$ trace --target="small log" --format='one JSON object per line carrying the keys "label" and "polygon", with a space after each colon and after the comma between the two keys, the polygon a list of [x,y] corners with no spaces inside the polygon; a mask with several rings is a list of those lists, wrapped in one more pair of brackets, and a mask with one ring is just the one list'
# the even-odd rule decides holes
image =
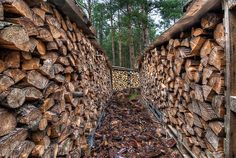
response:
{"label": "small log", "polygon": [[6,18],[5,20],[12,23],[18,24],[24,27],[24,28],[30,37],[31,36],[37,36],[39,34],[37,29],[34,23],[29,19],[25,17],[20,17],[22,18]]}
{"label": "small log", "polygon": [[23,89],[23,90],[25,94],[26,101],[30,101],[39,100],[43,98],[43,94],[40,92],[42,91],[40,91],[34,87],[27,87]]}
{"label": "small log", "polygon": [[72,148],[73,141],[71,140],[69,139],[71,138],[67,138],[67,139],[60,143],[58,149],[58,156],[68,155]]}
{"label": "small log", "polygon": [[53,41],[54,42],[48,42],[46,48],[48,50],[58,50],[58,48],[57,43]]}
{"label": "small log", "polygon": [[30,19],[31,20],[33,20],[33,14],[31,10],[27,4],[22,0],[4,0],[5,3],[3,3],[4,9],[5,12],[8,13],[16,14],[21,15]]}
{"label": "small log", "polygon": [[1,73],[7,69],[6,63],[2,60],[0,58],[0,73]]}
{"label": "small log", "polygon": [[192,48],[191,53],[193,56],[198,55],[200,54],[200,50],[202,47],[202,46],[206,40],[206,39],[200,36],[196,37],[193,37],[190,42],[191,50]]}
{"label": "small log", "polygon": [[189,48],[190,46],[190,39],[188,38],[186,38],[182,40],[181,45],[181,46]]}
{"label": "small log", "polygon": [[219,70],[221,70],[224,65],[225,67],[226,62],[225,55],[223,48],[219,46],[215,47],[214,47],[213,51],[212,49],[210,56],[209,54],[209,64],[214,66],[215,67]]}
{"label": "small log", "polygon": [[20,52],[16,51],[10,51],[9,53],[8,51],[5,57],[4,62],[7,63],[7,65],[6,63],[7,68],[19,68],[20,66]]}
{"label": "small log", "polygon": [[213,147],[214,151],[223,151],[224,149],[223,145],[224,139],[219,137],[216,135],[215,134],[211,129],[207,129],[205,137],[209,144]]}
{"label": "small log", "polygon": [[55,63],[56,62],[58,58],[58,54],[55,52],[47,52],[45,55],[41,56],[41,59],[47,60],[47,59],[52,61],[52,63]]}
{"label": "small log", "polygon": [[46,59],[45,61],[44,59],[43,66],[41,66],[39,70],[42,74],[46,76],[50,79],[56,78],[55,77],[55,72],[54,68],[53,61],[49,59]]}
{"label": "small log", "polygon": [[178,50],[182,58],[192,57],[191,56],[191,49],[187,47],[179,47]]}
{"label": "small log", "polygon": [[26,77],[26,74],[22,71],[19,69],[9,69],[5,71],[4,72],[3,74],[8,76],[12,78],[14,81],[16,83],[22,80]]}
{"label": "small log", "polygon": [[212,107],[216,114],[219,118],[223,119],[225,114],[226,114],[226,110],[224,105],[225,101],[225,97],[222,95],[217,95],[213,97],[212,103]]}
{"label": "small log", "polygon": [[0,93],[1,93],[6,90],[15,83],[14,82],[10,77],[9,77],[5,75],[0,75]]}
{"label": "small log", "polygon": [[204,121],[208,121],[213,120],[218,118],[216,114],[212,108],[210,104],[203,102],[199,102],[199,106],[201,111],[201,117],[202,117]]}
{"label": "small log", "polygon": [[46,47],[44,43],[40,40],[37,40],[37,49],[39,54],[41,55],[45,55],[46,53]]}
{"label": "small log", "polygon": [[44,118],[40,120],[39,125],[39,130],[43,131],[47,128],[48,124],[48,120],[45,118]]}
{"label": "small log", "polygon": [[197,29],[192,28],[192,34],[191,32],[192,36],[194,36],[195,37],[203,35],[208,35],[209,33],[205,30],[204,30],[201,28],[195,28]]}
{"label": "small log", "polygon": [[48,82],[48,79],[42,75],[38,72],[34,70],[30,71],[27,75],[27,83],[28,83],[33,86],[39,89],[43,89],[47,86]]}
{"label": "small log", "polygon": [[60,64],[54,64],[53,68],[54,67],[55,74],[61,73],[65,71],[65,68]]}
{"label": "small log", "polygon": [[24,141],[27,138],[28,134],[27,130],[22,128],[18,128],[12,131],[7,135],[4,136],[0,138],[0,157],[9,157],[13,150],[14,149],[18,146],[19,146],[20,142]]}
{"label": "small log", "polygon": [[42,145],[36,145],[33,149],[31,153],[31,156],[36,157],[42,157],[45,151],[45,147]]}
{"label": "small log", "polygon": [[42,39],[44,41],[49,42],[53,41],[53,37],[51,33],[48,29],[40,27],[38,29],[39,35],[36,37]]}
{"label": "small log", "polygon": [[59,57],[57,60],[57,62],[63,65],[68,66],[70,65],[69,59],[66,57]]}
{"label": "small log", "polygon": [[40,59],[36,58],[32,58],[31,60],[25,60],[22,65],[22,69],[25,70],[35,70],[39,69],[40,65]]}
{"label": "small log", "polygon": [[40,121],[42,117],[42,115],[38,108],[34,107],[36,106],[30,105],[25,105],[18,110],[20,111],[17,111],[17,122],[25,125],[32,130],[34,130],[38,129],[38,126]]}
{"label": "small log", "polygon": [[7,97],[7,104],[3,104],[6,106],[10,108],[18,108],[24,104],[25,100],[25,94],[23,90],[22,89],[14,88],[13,88]]}
{"label": "small log", "polygon": [[0,126],[0,137],[5,135],[8,134],[15,129],[17,124],[15,116],[13,114],[2,108],[0,108],[0,121],[1,119]]}
{"label": "small log", "polygon": [[212,87],[213,90],[218,94],[224,94],[224,84],[225,86],[224,78],[220,75],[222,74],[217,73],[213,73],[209,79],[208,85]]}
{"label": "small log", "polygon": [[214,29],[218,23],[220,23],[222,20],[222,15],[217,14],[213,13],[209,13],[201,19],[201,25],[203,29]]}
{"label": "small log", "polygon": [[12,25],[14,26],[6,27],[5,28],[0,30],[0,47],[1,47],[14,50],[19,50],[28,52],[29,50],[29,48],[25,46],[28,45],[29,39],[29,37],[27,33],[23,27],[16,25]]}
{"label": "small log", "polygon": [[203,85],[202,88],[204,99],[206,101],[212,102],[212,99],[215,94],[215,92],[214,92],[212,87],[207,85]]}
{"label": "small log", "polygon": [[214,33],[214,38],[219,45],[223,48],[225,48],[225,42],[226,44],[225,37],[225,32],[223,23],[221,23],[217,25],[215,30]]}
{"label": "small log", "polygon": [[39,107],[41,108],[39,108],[42,113],[44,113],[48,110],[55,104],[54,99],[50,98],[46,98],[48,99],[44,100],[44,103]]}
{"label": "small log", "polygon": [[209,125],[209,126],[214,133],[218,136],[220,137],[224,137],[225,133],[224,123],[219,121],[212,121],[214,122],[210,122]]}
{"label": "small log", "polygon": [[23,59],[28,60],[32,59],[32,54],[29,52],[21,52],[21,54],[23,58]]}
{"label": "small log", "polygon": [[22,141],[13,151],[10,156],[10,158],[24,158],[29,157],[30,154],[35,146],[35,144],[33,142],[29,141],[25,140],[27,141]]}
{"label": "small log", "polygon": [[207,39],[203,45],[200,51],[200,55],[202,59],[203,58],[209,55],[214,47],[218,45],[217,44],[211,40],[209,39]]}
{"label": "small log", "polygon": [[192,114],[190,113],[186,113],[184,114],[185,116],[185,120],[190,127],[193,127],[194,123],[194,118]]}
{"label": "small log", "polygon": [[39,16],[44,22],[45,18],[45,15],[46,13],[43,9],[34,7],[33,9],[32,7],[32,11],[35,12],[33,13]]}

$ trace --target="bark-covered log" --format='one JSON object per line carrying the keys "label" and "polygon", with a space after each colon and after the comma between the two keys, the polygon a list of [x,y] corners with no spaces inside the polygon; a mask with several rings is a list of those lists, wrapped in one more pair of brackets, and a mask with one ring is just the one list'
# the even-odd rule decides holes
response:
{"label": "bark-covered log", "polygon": [[5,135],[9,133],[16,128],[16,119],[14,115],[6,110],[2,108],[0,108],[0,119],[1,117],[0,121],[1,119],[0,126],[0,137]]}

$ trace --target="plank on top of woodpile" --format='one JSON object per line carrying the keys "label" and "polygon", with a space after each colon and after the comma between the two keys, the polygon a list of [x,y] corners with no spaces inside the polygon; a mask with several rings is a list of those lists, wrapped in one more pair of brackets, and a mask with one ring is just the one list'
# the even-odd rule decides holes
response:
{"label": "plank on top of woodpile", "polygon": [[221,7],[221,0],[208,1],[202,0],[198,0],[200,1],[194,1],[193,4],[191,4],[190,8],[184,16],[173,26],[166,31],[155,40],[155,42],[146,49],[145,52],[147,52],[156,47],[156,46],[160,46],[161,44],[165,43],[172,38],[177,34],[185,31],[191,27],[195,24],[198,23],[202,16],[206,14],[209,10],[219,8]]}

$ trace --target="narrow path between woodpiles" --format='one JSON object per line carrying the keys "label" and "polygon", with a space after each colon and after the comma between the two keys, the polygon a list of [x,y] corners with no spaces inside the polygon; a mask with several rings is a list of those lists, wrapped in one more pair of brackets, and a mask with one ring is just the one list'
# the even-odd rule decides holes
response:
{"label": "narrow path between woodpiles", "polygon": [[105,110],[105,116],[103,122],[101,126],[97,131],[95,135],[95,143],[94,147],[92,151],[92,157],[97,158],[156,158],[154,157],[163,158],[176,158],[181,157],[176,147],[176,142],[171,138],[167,138],[165,130],[160,123],[156,121],[156,120],[144,106],[140,104],[138,100],[139,96],[136,94],[128,94],[128,92],[117,92],[113,97],[109,105]]}

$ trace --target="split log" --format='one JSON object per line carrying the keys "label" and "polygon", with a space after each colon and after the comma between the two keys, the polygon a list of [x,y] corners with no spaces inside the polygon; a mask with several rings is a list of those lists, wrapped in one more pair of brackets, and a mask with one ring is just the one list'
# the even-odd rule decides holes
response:
{"label": "split log", "polygon": [[20,158],[18,157],[22,158],[29,157],[30,154],[35,146],[35,144],[33,142],[29,141],[25,140],[27,141],[22,141],[13,151],[10,156],[10,158]]}
{"label": "split log", "polygon": [[54,99],[50,98],[47,98],[41,106],[40,109],[40,111],[44,113],[48,110],[55,104]]}
{"label": "split log", "polygon": [[18,128],[12,131],[7,135],[0,138],[0,157],[9,157],[12,152],[12,149],[14,149],[21,144],[19,143],[23,141],[27,138],[28,134],[27,130],[22,128]]}
{"label": "split log", "polygon": [[44,75],[51,79],[55,78],[55,71],[54,67],[53,62],[51,59],[47,59],[43,61],[43,66],[40,67],[39,71]]}
{"label": "split log", "polygon": [[18,107],[22,106],[25,101],[25,94],[23,90],[22,89],[15,88],[11,89],[11,90],[6,99],[7,100],[5,104],[3,105],[8,107],[11,108],[20,108]]}
{"label": "split log", "polygon": [[14,85],[14,81],[9,77],[5,75],[0,75],[0,93],[1,93],[6,90],[11,86]]}
{"label": "split log", "polygon": [[0,47],[1,47],[14,50],[19,50],[28,52],[29,50],[29,48],[27,46],[29,42],[29,38],[28,35],[23,27],[15,25],[9,27],[5,27],[5,28],[0,30]]}
{"label": "split log", "polygon": [[1,120],[0,125],[0,137],[10,133],[12,131],[16,128],[16,119],[14,115],[6,110],[2,108],[0,108],[0,116]]}
{"label": "split log", "polygon": [[226,114],[225,105],[224,107],[225,100],[224,102],[225,98],[225,97],[221,95],[217,95],[213,97],[212,104],[213,109],[218,117],[223,119],[225,114]]}
{"label": "split log", "polygon": [[218,23],[220,23],[222,20],[222,16],[218,14],[213,13],[209,13],[201,19],[201,25],[203,29],[214,29]]}
{"label": "split log", "polygon": [[36,145],[33,149],[31,153],[31,156],[38,157],[42,157],[45,151],[45,147],[42,145]]}
{"label": "split log", "polygon": [[40,59],[36,58],[32,58],[31,60],[25,60],[22,65],[22,69],[25,70],[35,70],[39,69],[40,65]]}
{"label": "split log", "polygon": [[225,133],[224,124],[223,122],[218,121],[214,121],[212,122],[211,123],[210,121],[209,126],[214,133],[218,136],[223,137]]}
{"label": "split log", "polygon": [[20,17],[22,18],[6,18],[5,20],[12,23],[18,24],[24,27],[24,28],[29,36],[37,36],[39,34],[37,29],[33,22],[28,18],[24,17]]}
{"label": "split log", "polygon": [[20,52],[16,51],[10,51],[9,53],[8,51],[4,59],[4,62],[8,64],[6,66],[9,68],[19,68],[20,66]]}
{"label": "split log", "polygon": [[202,46],[206,40],[206,39],[200,36],[196,37],[193,37],[190,42],[191,49],[191,53],[193,56],[198,55],[200,54],[200,50]]}
{"label": "split log", "polygon": [[218,118],[211,106],[210,104],[206,103],[199,103],[199,105],[201,112],[201,117],[202,117],[204,121],[208,121],[213,120]]}
{"label": "split log", "polygon": [[22,80],[26,77],[26,74],[22,71],[19,69],[9,69],[5,71],[4,72],[3,74],[8,76],[12,78],[14,81],[16,83]]}
{"label": "split log", "polygon": [[43,95],[41,92],[42,91],[40,91],[34,87],[27,87],[23,89],[25,94],[26,101],[29,101],[38,100],[42,99]]}
{"label": "split log", "polygon": [[218,46],[216,47],[214,47],[214,48],[209,56],[209,64],[214,66],[215,67],[219,70],[221,70],[224,65],[225,67],[225,54],[223,49],[221,48],[223,47]]}
{"label": "split log", "polygon": [[42,115],[40,111],[35,106],[31,105],[23,105],[25,106],[21,107],[17,113],[17,122],[25,125],[32,130],[36,130],[38,127],[40,121],[42,117]]}
{"label": "split log", "polygon": [[214,38],[219,45],[223,48],[225,48],[225,42],[226,44],[225,37],[225,32],[223,23],[221,23],[217,25],[215,30],[214,33]]}
{"label": "split log", "polygon": [[223,138],[217,137],[211,129],[208,129],[206,132],[206,133],[205,137],[208,142],[213,148],[215,151],[223,151],[223,142],[224,142]]}
{"label": "split log", "polygon": [[207,56],[211,53],[212,49],[217,46],[217,44],[211,40],[207,39],[203,45],[200,51],[200,55],[202,59],[203,58]]}
{"label": "split log", "polygon": [[22,0],[4,0],[3,7],[4,5],[4,11],[8,13],[18,14],[19,15],[29,18],[31,20],[33,20],[33,15],[31,10],[27,4]]}
{"label": "split log", "polygon": [[38,72],[34,70],[30,71],[27,75],[27,83],[28,83],[33,86],[39,89],[43,89],[47,86],[48,82],[48,79],[42,75]]}

